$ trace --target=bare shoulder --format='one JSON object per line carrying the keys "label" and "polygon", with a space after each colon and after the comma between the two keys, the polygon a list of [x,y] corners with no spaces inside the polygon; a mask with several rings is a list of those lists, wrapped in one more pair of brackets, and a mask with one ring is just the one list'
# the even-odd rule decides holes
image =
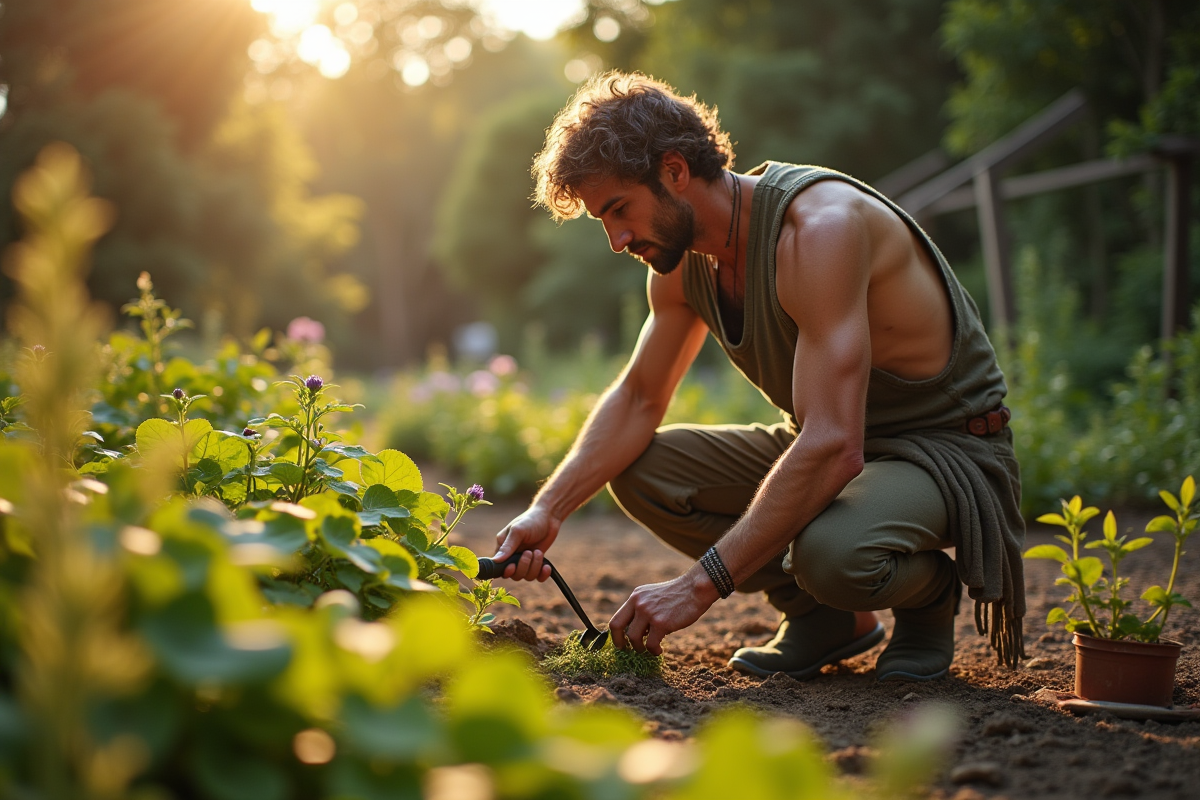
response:
{"label": "bare shoulder", "polygon": [[809,187],[798,195],[787,208],[776,247],[776,282],[778,295],[786,310],[792,298],[811,297],[813,285],[831,282],[856,284],[867,276],[871,255],[876,201],[850,184],[836,180],[826,180]]}
{"label": "bare shoulder", "polygon": [[807,188],[793,200],[786,211],[780,241],[786,236],[792,241],[809,246],[820,245],[830,240],[838,241],[848,236],[863,235],[871,217],[876,211],[877,201],[854,186],[843,181],[830,179],[821,181]]}

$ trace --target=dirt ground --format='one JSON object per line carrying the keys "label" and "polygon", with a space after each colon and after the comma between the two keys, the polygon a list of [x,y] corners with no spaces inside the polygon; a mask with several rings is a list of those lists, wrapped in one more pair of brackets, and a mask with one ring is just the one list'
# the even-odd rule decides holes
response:
{"label": "dirt ground", "polygon": [[[984,798],[1200,798],[1200,721],[1175,724],[1124,721],[1107,716],[1076,717],[1055,707],[1052,693],[1073,690],[1074,652],[1067,634],[1048,631],[1043,620],[1066,593],[1052,583],[1059,572],[1056,562],[1027,562],[1026,662],[1017,671],[998,666],[983,637],[976,634],[969,600],[965,598],[958,618],[956,659],[947,678],[929,683],[876,683],[873,663],[885,645],[826,669],[814,679],[800,683],[785,676],[750,677],[727,668],[726,661],[737,647],[768,641],[777,623],[776,613],[757,595],[738,594],[715,605],[696,625],[667,638],[663,678],[551,676],[562,702],[616,702],[632,708],[646,719],[646,730],[665,739],[687,738],[710,713],[729,703],[743,703],[803,721],[825,742],[830,758],[849,774],[859,770],[873,732],[888,720],[925,701],[940,700],[957,707],[964,725],[957,749],[931,797],[961,800]],[[619,513],[590,513],[585,510],[568,520],[550,556],[597,625],[602,628],[635,586],[674,578],[689,566],[689,559],[669,549]],[[533,628],[523,635],[544,652],[580,625],[554,584],[507,583],[523,607],[502,607],[501,635],[520,638],[519,619]],[[1175,610],[1166,635],[1186,645],[1176,673],[1175,706],[1200,705],[1200,610]],[[494,551],[494,534],[525,507],[519,502],[506,502],[471,512],[454,535],[481,555]],[[1166,582],[1172,550],[1168,536],[1126,560],[1137,594],[1150,584]],[[1184,558],[1180,591],[1200,608],[1200,546]],[[1117,514],[1121,530],[1141,531],[1150,514]],[[1027,544],[1052,542],[1050,528],[1033,526]],[[891,633],[891,613],[880,614]],[[1099,519],[1089,526],[1098,537]]]}

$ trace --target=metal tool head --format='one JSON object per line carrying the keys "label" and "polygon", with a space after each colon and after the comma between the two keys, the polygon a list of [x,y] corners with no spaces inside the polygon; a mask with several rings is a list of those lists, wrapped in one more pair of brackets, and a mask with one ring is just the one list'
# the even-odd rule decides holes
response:
{"label": "metal tool head", "polygon": [[[609,631],[601,631],[594,626],[572,591],[548,558],[543,558],[544,564],[551,568],[551,577],[573,610],[585,626],[585,630],[579,632],[579,643],[590,652],[598,652],[609,642]],[[523,553],[517,552],[501,563],[488,558],[480,558],[477,576],[481,580],[501,577],[509,564],[517,564]]]}
{"label": "metal tool head", "polygon": [[601,631],[594,629],[581,631],[580,642],[581,646],[591,652],[599,652],[609,640],[609,630]]}

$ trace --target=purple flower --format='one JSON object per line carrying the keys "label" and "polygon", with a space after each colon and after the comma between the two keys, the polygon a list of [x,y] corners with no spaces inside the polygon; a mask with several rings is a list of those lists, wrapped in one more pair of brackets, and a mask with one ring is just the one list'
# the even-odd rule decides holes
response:
{"label": "purple flower", "polygon": [[483,500],[484,496],[484,491],[483,487],[477,484],[474,484],[467,490],[466,495],[470,500],[477,503]]}
{"label": "purple flower", "polygon": [[245,427],[242,433],[242,437],[252,437],[257,435],[256,431],[249,427]]}
{"label": "purple flower", "polygon": [[319,376],[314,374],[309,376],[305,381],[306,388],[315,393],[323,387],[323,379]]}
{"label": "purple flower", "polygon": [[180,388],[175,388],[172,393],[172,396],[177,400],[183,400],[186,396],[184,391]]}
{"label": "purple flower", "polygon": [[35,344],[32,348],[32,352],[35,357],[41,359],[46,353],[46,349],[44,345],[39,344]]}

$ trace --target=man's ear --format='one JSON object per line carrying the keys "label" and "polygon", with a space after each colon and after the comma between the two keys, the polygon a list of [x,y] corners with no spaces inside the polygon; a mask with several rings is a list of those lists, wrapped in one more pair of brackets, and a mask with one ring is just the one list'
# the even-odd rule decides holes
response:
{"label": "man's ear", "polygon": [[670,151],[663,155],[660,166],[660,180],[664,186],[670,186],[677,194],[683,192],[690,183],[690,168],[685,158],[679,153],[675,151]]}

